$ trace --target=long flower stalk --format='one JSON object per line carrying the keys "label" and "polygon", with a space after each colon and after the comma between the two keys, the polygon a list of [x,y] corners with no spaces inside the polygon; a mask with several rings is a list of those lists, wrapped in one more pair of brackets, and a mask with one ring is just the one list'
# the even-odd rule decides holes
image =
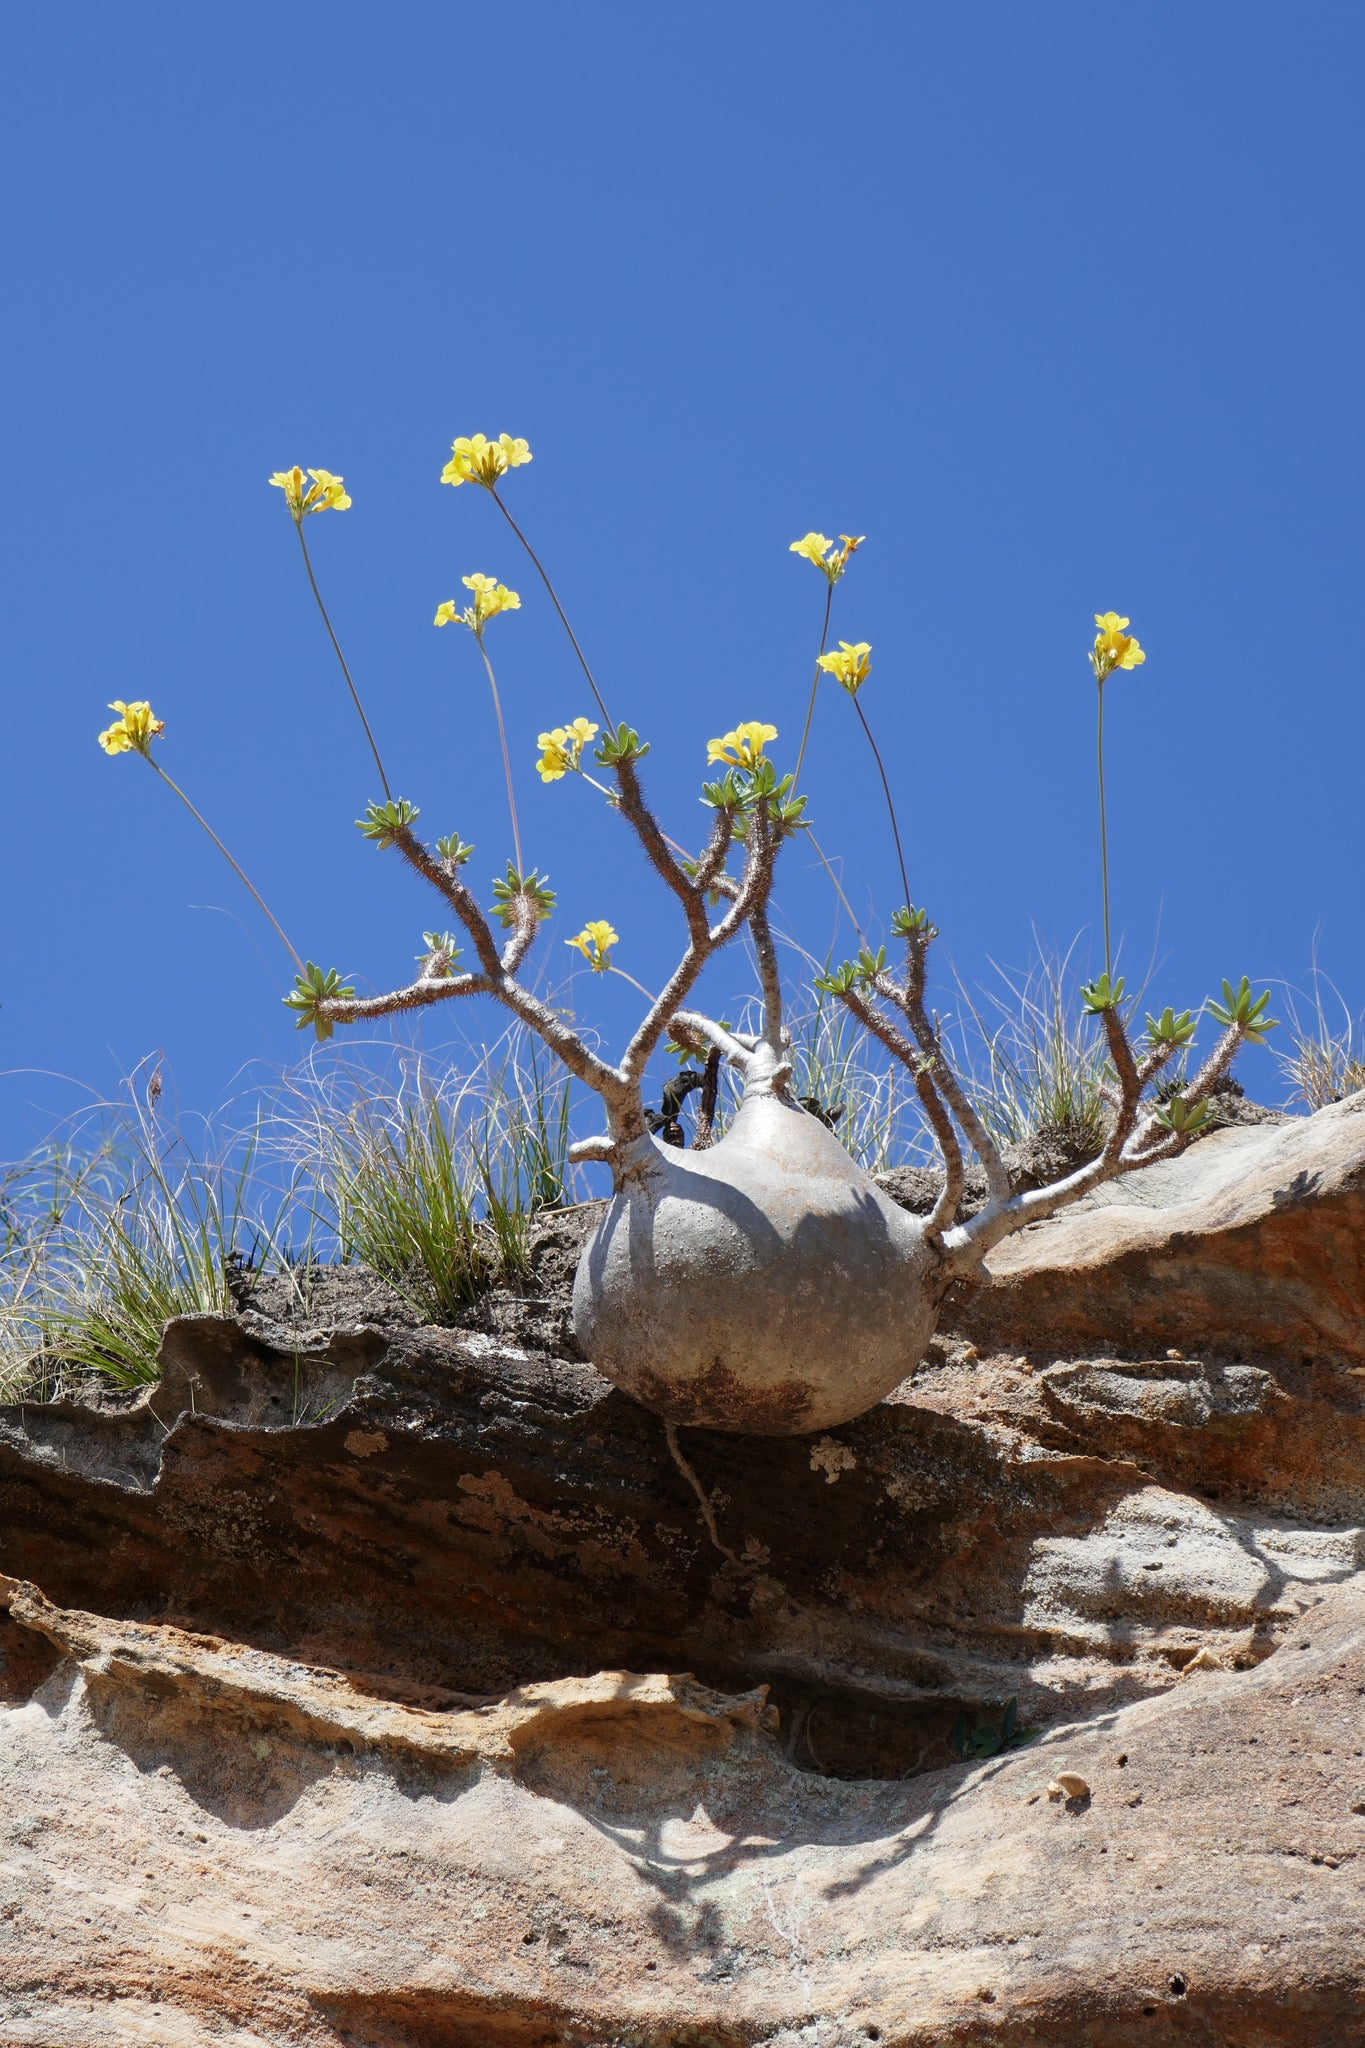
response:
{"label": "long flower stalk", "polygon": [[1104,958],[1106,975],[1112,974],[1109,883],[1107,850],[1107,831],[1104,765],[1104,681],[1102,677],[1097,679],[1097,760]]}
{"label": "long flower stalk", "polygon": [[302,518],[297,518],[295,523],[309,583],[371,750],[386,800],[390,799],[392,794],[375,738],[316,580],[306,540]]}
{"label": "long flower stalk", "polygon": [[1112,976],[1112,965],[1104,760],[1104,684],[1116,669],[1131,670],[1145,663],[1145,654],[1135,636],[1128,634],[1129,619],[1110,611],[1094,615],[1097,631],[1088,657],[1097,682],[1097,767],[1101,864],[1103,934],[1106,980]]}
{"label": "long flower stalk", "polygon": [[539,557],[495,487],[492,483],[487,488],[541,579],[569,639],[602,717],[608,728],[612,722],[601,692],[552,582]]}
{"label": "long flower stalk", "polygon": [[894,840],[905,899],[908,906],[911,899],[896,811],[888,778],[881,754],[858,697],[855,693],[853,699],[854,706],[874,757],[883,788]]}
{"label": "long flower stalk", "polygon": [[834,583],[831,579],[827,584],[822,627],[802,734],[792,780],[792,793],[795,794],[803,764],[812,724],[821,671],[821,661],[825,654],[831,615]]}
{"label": "long flower stalk", "polygon": [[304,962],[265,901],[229,850],[183,790],[166,772],[148,751],[143,756],[158,775],[186,807],[239,878],[277,933],[298,970],[303,972]]}
{"label": "long flower stalk", "polygon": [[503,763],[517,870],[519,876],[525,873],[520,837],[511,766],[505,727],[496,678],[484,641],[483,635],[480,630],[475,635],[488,679],[492,696]]}

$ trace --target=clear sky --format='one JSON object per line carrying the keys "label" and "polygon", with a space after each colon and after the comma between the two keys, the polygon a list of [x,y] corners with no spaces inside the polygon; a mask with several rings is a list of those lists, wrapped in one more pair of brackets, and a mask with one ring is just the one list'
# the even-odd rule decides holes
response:
{"label": "clear sky", "polygon": [[[869,536],[836,600],[835,631],[875,648],[863,702],[893,764],[915,898],[929,904],[964,975],[1027,960],[1034,929],[1095,959],[1098,912],[1090,639],[1096,609],[1130,614],[1149,659],[1109,693],[1115,922],[1159,1002],[1197,1002],[1225,972],[1302,979],[1314,945],[1355,1008],[1365,1003],[1360,874],[1361,119],[1365,18],[1357,6],[986,4],[511,4],[77,5],[7,10],[3,36],[4,814],[8,856],[0,1020],[0,1153],[26,1149],[51,1116],[160,1048],[187,1104],[210,1107],[247,1062],[291,1060],[287,957],[209,846],[141,762],[98,752],[107,699],[149,697],[168,725],[160,756],[234,848],[303,952],[370,987],[402,981],[438,905],[351,826],[375,779],[309,598],[273,470],[294,461],[344,472],[354,509],[310,522],[316,566],[401,792],[422,804],[424,827],[473,839],[481,888],[511,852],[486,688],[468,636],[432,629],[432,611],[475,568],[519,587],[525,608],[489,628],[508,708],[528,856],[551,870],[562,908],[540,949],[555,985],[573,962],[562,942],[588,916],[616,924],[622,965],[656,987],[680,940],[673,910],[588,792],[533,775],[535,733],[590,707],[546,601],[486,498],[437,483],[453,435],[510,430],[535,450],[506,493],[546,558],[611,701],[653,741],[647,781],[673,831],[697,837],[705,739],[742,717],[771,720],[790,763],[819,626],[820,577],[786,550],[808,527]],[[886,825],[848,704],[827,688],[808,780],[814,821],[871,929],[899,902]],[[835,928],[829,883],[797,849],[779,891],[784,923],[822,954]],[[567,997],[617,1037],[637,1001],[624,983],[579,975]],[[732,1009],[748,978],[739,956],[715,969],[714,1002]],[[1273,1091],[1267,1055],[1248,1055],[1247,1084]]]}

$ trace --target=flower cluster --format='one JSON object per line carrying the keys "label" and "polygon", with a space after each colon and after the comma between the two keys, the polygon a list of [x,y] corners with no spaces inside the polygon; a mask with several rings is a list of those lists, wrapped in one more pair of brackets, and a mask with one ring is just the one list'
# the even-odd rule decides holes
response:
{"label": "flower cluster", "polygon": [[599,731],[597,724],[578,716],[570,724],[539,734],[537,744],[543,750],[536,764],[539,774],[546,783],[561,779],[567,772],[580,770],[582,752]]}
{"label": "flower cluster", "polygon": [[566,941],[567,945],[580,951],[594,972],[600,972],[610,968],[610,949],[619,942],[619,936],[607,920],[590,920],[576,936]]}
{"label": "flower cluster", "polygon": [[283,489],[289,512],[298,524],[305,515],[328,509],[343,510],[350,508],[352,501],[344,489],[343,478],[323,469],[309,469],[306,474],[313,481],[305,487],[305,472],[297,465],[290,469],[274,473],[269,478],[270,485]]}
{"label": "flower cluster", "polygon": [[809,560],[825,574],[831,586],[842,577],[850,557],[864,541],[866,536],[839,535],[841,546],[837,548],[831,539],[813,530],[790,545],[789,551],[800,555]]}
{"label": "flower cluster", "polygon": [[744,769],[753,770],[765,763],[765,745],[779,735],[775,726],[748,720],[720,737],[709,740],[707,754],[708,763],[725,762]]}
{"label": "flower cluster", "polygon": [[113,700],[108,707],[120,714],[119,718],[98,735],[99,745],[111,756],[127,751],[135,751],[150,759],[151,740],[165,731],[165,722],[154,717],[149,703],[141,700],[126,705],[122,700]]}
{"label": "flower cluster", "polygon": [[433,623],[439,627],[452,622],[464,623],[477,637],[489,620],[501,612],[521,608],[521,600],[518,594],[492,577],[477,571],[461,579],[463,585],[473,593],[473,603],[461,610],[455,600],[447,600],[438,606]]}
{"label": "flower cluster", "polygon": [[851,696],[856,696],[859,688],[870,672],[871,644],[866,642],[852,643],[841,641],[838,650],[819,657],[818,667],[831,674]]}
{"label": "flower cluster", "polygon": [[472,480],[492,490],[506,471],[530,461],[532,457],[527,441],[504,433],[491,442],[482,434],[456,438],[452,444],[452,457],[441,472],[441,482],[456,486]]}
{"label": "flower cluster", "polygon": [[1145,653],[1135,637],[1129,635],[1126,630],[1130,623],[1129,619],[1110,611],[1094,615],[1097,631],[1089,657],[1098,682],[1102,684],[1115,669],[1131,670],[1146,661]]}

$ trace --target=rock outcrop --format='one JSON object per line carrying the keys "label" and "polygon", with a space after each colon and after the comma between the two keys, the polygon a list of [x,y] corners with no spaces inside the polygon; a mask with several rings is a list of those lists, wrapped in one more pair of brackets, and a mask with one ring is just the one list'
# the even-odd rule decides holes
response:
{"label": "rock outcrop", "polygon": [[[1108,1205],[1026,1236],[1035,1263],[976,1297],[976,1339],[942,1338],[915,1377],[859,1421],[798,1440],[680,1432],[675,1460],[662,1425],[565,1350],[554,1285],[490,1312],[485,1332],[401,1328],[353,1276],[313,1288],[307,1326],[261,1290],[248,1314],[170,1324],[161,1383],[137,1399],[19,1404],[0,1413],[0,2048],[102,2048],[105,2043],[248,2048],[748,2048],[949,2048],[1119,2048],[1162,2040],[1218,2048],[1365,2044],[1365,1391],[1350,1319],[1364,1314],[1350,1145],[1365,1119],[1346,1105],[1309,1123],[1211,1138],[1173,1221],[1151,1204]],[[1046,1336],[1066,1310],[1054,1233],[1076,1228],[1075,1299],[1102,1301],[1109,1271],[1126,1275],[1102,1343]],[[1252,1242],[1280,1299],[1322,1333],[1312,1346],[1256,1333]],[[1183,1259],[1176,1307],[1205,1291],[1211,1342],[1154,1322],[1164,1258]],[[557,1225],[545,1271],[570,1270],[583,1215]]]}
{"label": "rock outcrop", "polygon": [[953,1311],[954,1324],[986,1343],[1175,1348],[1281,1359],[1322,1356],[1365,1364],[1365,1093],[1356,1093],[1308,1118],[1221,1130],[1177,1159],[1101,1187],[1075,1208],[1000,1245],[987,1258],[987,1280]]}
{"label": "rock outcrop", "polygon": [[845,1783],[795,1766],[761,1694],[719,1696],[685,1679],[611,1672],[521,1688],[485,1705],[386,1702],[339,1675],[202,1635],[66,1612],[11,1584],[5,1752],[0,2037],[6,2048],[104,2048],[104,2044],[299,2044],[299,2048],[529,2048],[529,2044],[955,2044],[1342,2043],[1365,2039],[1360,1987],[1365,1906],[1365,1778],[1358,1699],[1365,1676],[1365,1610],[1358,1581],[1330,1587],[1292,1647],[1242,1675],[1201,1669],[1151,1701],[1055,1724],[1035,1747],[896,1783]]}

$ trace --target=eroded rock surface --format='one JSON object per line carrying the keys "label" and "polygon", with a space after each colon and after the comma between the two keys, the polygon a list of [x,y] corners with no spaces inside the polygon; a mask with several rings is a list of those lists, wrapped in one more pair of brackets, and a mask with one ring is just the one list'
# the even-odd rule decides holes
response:
{"label": "eroded rock surface", "polygon": [[1288,1359],[1320,1356],[1365,1363],[1365,1091],[1301,1119],[1221,1130],[1176,1159],[1099,1188],[1080,1205],[1001,1244],[988,1258],[988,1278],[955,1313],[954,1324],[985,1343],[1034,1343],[1076,1348],[1098,1344],[1171,1346]]}
{"label": "eroded rock surface", "polygon": [[[7,2048],[96,2048],[115,2043],[487,2048],[527,2044],[942,2044],[1351,2043],[1362,2039],[1365,1801],[1360,1698],[1365,1678],[1365,1606],[1358,1578],[1329,1587],[1294,1646],[1245,1673],[1193,1672],[1160,1697],[1050,1728],[1034,1747],[894,1783],[840,1782],[796,1767],[761,1693],[722,1697],[685,1679],[612,1672],[521,1688],[494,1702],[385,1703],[346,1677],[205,1636],[62,1611],[11,1582],[9,1632],[38,1645],[4,1715],[0,2042]],[[1087,1790],[1070,1799],[1047,1796],[1060,1775]]]}
{"label": "eroded rock surface", "polygon": [[[1214,2048],[1365,2043],[1365,1382],[1346,1337],[1362,1310],[1350,1148],[1365,1119],[1347,1106],[1297,1126],[1328,1133],[1318,1167],[1295,1166],[1281,1131],[1236,1131],[1205,1141],[1197,1198],[1180,1182],[1179,1219],[1131,1202],[1078,1218],[1077,1301],[1129,1274],[1103,1344],[1038,1334],[1057,1288],[1056,1246],[991,1291],[1002,1320],[937,1342],[916,1376],[860,1421],[798,1440],[680,1432],[678,1464],[659,1422],[563,1352],[557,1275],[591,1216],[566,1216],[548,1239],[544,1287],[461,1332],[417,1328],[357,1277],[311,1281],[292,1308],[261,1288],[241,1318],[189,1318],[167,1328],[162,1382],[137,1401],[24,1403],[0,1411],[0,1810],[0,2048],[101,2048],[101,2043],[386,2048],[844,2048],[1179,2042]],[[1252,1258],[1333,1344],[1257,1341]],[[1033,1743],[964,1762],[952,1734],[992,1741],[1013,1699]],[[1204,1288],[1218,1341],[1191,1342],[1188,1304],[1231,1243],[1225,1292]],[[1307,1242],[1316,1199],[1334,1294],[1285,1248]],[[1183,1276],[1159,1322],[1163,1259]]]}
{"label": "eroded rock surface", "polygon": [[[158,1618],[373,1676],[371,1682],[484,1693],[603,1668],[690,1670],[723,1691],[769,1684],[799,1761],[848,1775],[892,1775],[946,1760],[956,1713],[997,1715],[1014,1694],[1029,1715],[1084,1696],[1097,1709],[1166,1685],[1197,1651],[1244,1661],[1264,1653],[1292,1623],[1319,1574],[1314,1547],[1325,1522],[1344,1558],[1365,1520],[1365,1383],[1346,1372],[1254,1368],[1242,1402],[1191,1432],[1192,1364],[1131,1383],[1122,1362],[1042,1365],[947,1346],[897,1397],[841,1430],[789,1441],[684,1431],[680,1441],[714,1520],[718,1549],[658,1421],[583,1365],[528,1355],[479,1336],[432,1330],[340,1333],[323,1356],[273,1352],[227,1318],[203,1317],[168,1327],[163,1381],[137,1407],[110,1415],[63,1403],[0,1413],[0,1562],[60,1603],[126,1619]],[[1138,1558],[1111,1615],[1095,1621],[1091,1566],[1112,1573],[1113,1530],[1150,1528],[1151,1570]]]}

